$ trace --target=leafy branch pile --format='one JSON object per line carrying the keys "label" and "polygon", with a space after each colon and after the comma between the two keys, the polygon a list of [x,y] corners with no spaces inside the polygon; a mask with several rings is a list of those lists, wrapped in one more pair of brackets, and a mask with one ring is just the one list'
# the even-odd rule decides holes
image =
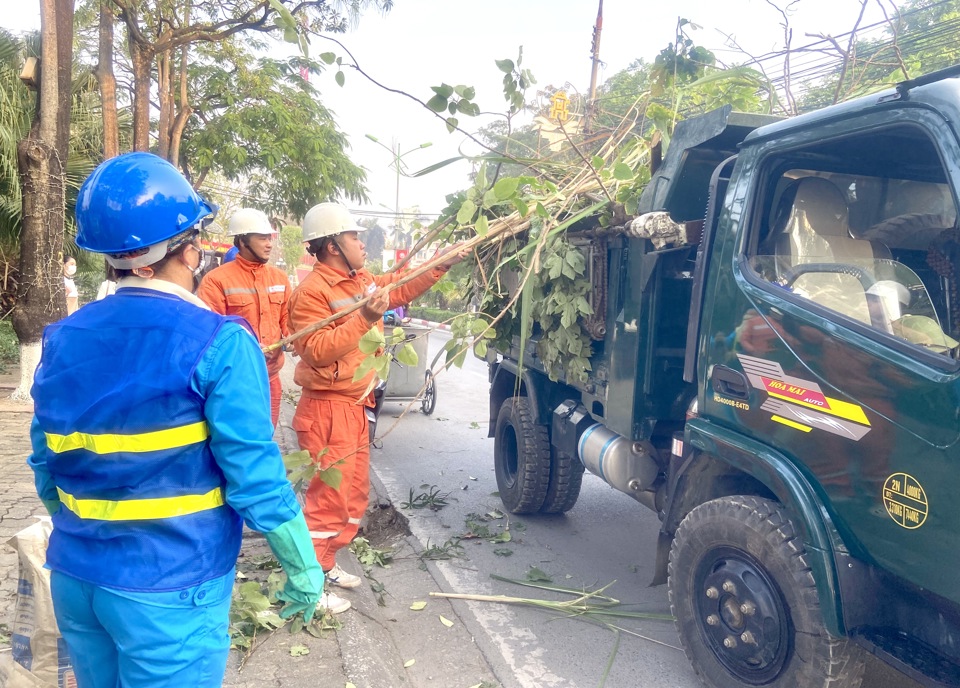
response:
{"label": "leafy branch pile", "polygon": [[457,195],[436,226],[443,227],[436,238],[446,241],[460,240],[476,246],[476,267],[470,282],[473,298],[480,305],[479,319],[466,318],[452,325],[453,340],[447,345],[449,362],[464,354],[467,340],[473,340],[476,354],[484,357],[489,342],[506,352],[517,337],[523,347],[530,335],[537,335],[537,355],[551,378],[584,381],[590,369],[591,338],[583,319],[595,315],[590,296],[593,288],[584,248],[598,233],[636,211],[638,196],[648,178],[646,167],[649,151],[648,143],[630,134],[627,122],[620,135],[609,138],[589,160],[582,154],[576,164],[561,165],[532,159],[525,162],[537,166],[538,174],[497,178],[500,167],[482,166],[471,188]]}

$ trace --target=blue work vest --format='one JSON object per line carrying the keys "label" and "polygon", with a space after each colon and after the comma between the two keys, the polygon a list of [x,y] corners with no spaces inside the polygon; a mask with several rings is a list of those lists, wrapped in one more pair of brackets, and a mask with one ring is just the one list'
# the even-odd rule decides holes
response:
{"label": "blue work vest", "polygon": [[226,318],[166,293],[126,287],[107,299],[87,304],[73,315],[46,328],[41,361],[32,391],[36,416],[47,440],[47,466],[59,493],[61,508],[53,517],[54,528],[46,558],[51,568],[98,585],[137,591],[159,591],[185,588],[228,573],[240,550],[242,520],[224,501],[225,480],[209,448],[209,431],[203,411],[204,399],[189,387],[194,370]]}

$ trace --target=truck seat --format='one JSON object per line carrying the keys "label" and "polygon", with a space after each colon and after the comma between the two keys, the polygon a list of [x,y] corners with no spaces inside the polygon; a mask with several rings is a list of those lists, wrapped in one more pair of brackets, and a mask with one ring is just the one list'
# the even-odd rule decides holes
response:
{"label": "truck seat", "polygon": [[[852,238],[848,222],[848,208],[842,193],[831,181],[816,177],[806,177],[798,180],[785,190],[781,202],[782,211],[778,215],[778,224],[773,235],[778,277],[782,277],[792,268],[802,264],[815,263],[849,264],[863,268],[872,274],[876,260],[891,260],[890,250],[882,243]],[[802,276],[793,283],[794,290],[814,301],[867,324],[872,324],[863,285],[853,276],[828,272],[813,272]]]}

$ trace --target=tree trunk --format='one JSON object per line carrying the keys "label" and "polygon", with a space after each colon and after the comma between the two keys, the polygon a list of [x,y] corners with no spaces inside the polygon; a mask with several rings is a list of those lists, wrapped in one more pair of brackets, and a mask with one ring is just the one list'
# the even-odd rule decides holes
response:
{"label": "tree trunk", "polygon": [[171,125],[173,118],[174,101],[172,76],[171,51],[161,51],[157,56],[157,76],[159,103],[158,138],[158,155],[169,161]]}
{"label": "tree trunk", "polygon": [[[170,136],[171,140],[169,159],[174,165],[179,167],[180,147],[183,133],[187,123],[193,111],[189,103],[188,86],[188,75],[187,71],[189,55],[188,47],[184,45],[181,49],[179,80],[179,109],[173,123]],[[189,21],[189,4],[187,10],[187,21]]]}
{"label": "tree trunk", "polygon": [[21,382],[11,398],[28,402],[39,354],[44,326],[64,316],[66,306],[61,261],[64,227],[65,187],[64,170],[68,152],[72,57],[73,0],[41,0],[41,74],[38,109],[29,136],[18,144],[18,164],[22,189],[23,218],[21,231],[20,274],[17,301],[12,317],[12,323],[20,344],[21,356]]}
{"label": "tree trunk", "polygon": [[150,107],[151,64],[153,56],[153,51],[140,45],[133,37],[129,37],[129,46],[134,82],[133,117],[133,151],[149,151]]}
{"label": "tree trunk", "polygon": [[119,155],[119,141],[118,118],[116,95],[116,81],[113,64],[114,34],[114,27],[115,19],[111,0],[101,0],[100,11],[99,36],[99,58],[97,71],[102,103],[102,114],[104,133],[104,158],[108,159]]}

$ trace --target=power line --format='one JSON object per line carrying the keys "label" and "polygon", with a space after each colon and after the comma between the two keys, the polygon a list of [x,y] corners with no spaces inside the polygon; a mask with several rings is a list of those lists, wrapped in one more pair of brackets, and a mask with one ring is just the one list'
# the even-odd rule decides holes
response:
{"label": "power line", "polygon": [[[925,7],[909,10],[891,18],[833,36],[822,38],[798,48],[770,52],[750,59],[742,66],[753,66],[765,73],[779,68],[781,74],[771,79],[772,86],[781,93],[787,90],[788,79],[791,88],[808,88],[822,84],[829,78],[840,75],[845,57],[839,54],[837,46],[850,43],[853,37],[853,47],[862,51],[854,57],[855,63],[864,66],[869,62],[894,68],[899,66],[892,51],[889,58],[878,63],[874,60],[897,45],[903,53],[916,53],[922,51],[937,52],[956,43],[956,33],[960,26],[960,18],[946,20],[920,31],[916,29],[906,36],[889,37],[888,32],[900,30],[910,18],[920,12],[926,12],[954,0],[940,0]],[[788,58],[790,69],[788,76],[782,67]]]}

